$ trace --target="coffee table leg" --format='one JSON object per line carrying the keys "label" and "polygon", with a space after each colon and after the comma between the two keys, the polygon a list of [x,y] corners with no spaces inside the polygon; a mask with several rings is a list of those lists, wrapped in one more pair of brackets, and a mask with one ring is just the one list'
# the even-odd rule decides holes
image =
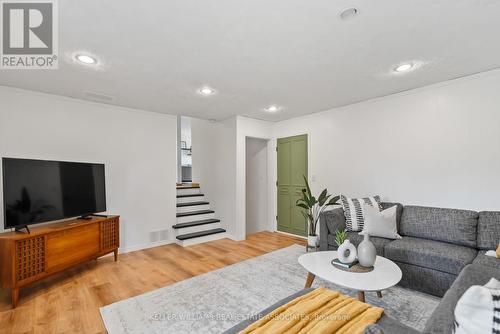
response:
{"label": "coffee table leg", "polygon": [[380,298],[382,298],[382,292],[381,291],[377,291],[377,296]]}
{"label": "coffee table leg", "polygon": [[315,278],[315,275],[311,273],[308,273],[305,285],[305,288],[310,288]]}
{"label": "coffee table leg", "polygon": [[364,291],[358,291],[358,300],[362,302],[365,302],[365,295]]}

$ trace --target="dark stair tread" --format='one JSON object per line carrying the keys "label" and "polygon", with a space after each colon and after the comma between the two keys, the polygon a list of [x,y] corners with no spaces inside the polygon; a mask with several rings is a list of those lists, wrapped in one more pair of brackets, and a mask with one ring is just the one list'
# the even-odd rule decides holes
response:
{"label": "dark stair tread", "polygon": [[185,240],[199,237],[216,234],[226,232],[226,230],[221,228],[215,228],[217,229],[212,229],[204,231],[197,232],[180,235],[176,237],[179,240]]}
{"label": "dark stair tread", "polygon": [[175,229],[177,229],[189,227],[202,225],[220,222],[220,219],[207,219],[203,220],[195,221],[183,223],[179,223],[172,226]]}
{"label": "dark stair tread", "polygon": [[205,195],[203,194],[185,194],[183,195],[177,195],[177,198],[195,197],[200,197]]}
{"label": "dark stair tread", "polygon": [[199,186],[177,186],[176,188],[177,190],[184,189],[198,189],[201,187]]}
{"label": "dark stair tread", "polygon": [[179,203],[178,202],[177,207],[184,207],[191,206],[206,205],[210,203],[206,201],[195,201],[197,202],[193,202]]}
{"label": "dark stair tread", "polygon": [[182,217],[196,215],[206,214],[215,213],[215,211],[211,210],[200,210],[198,211],[193,211],[189,212],[177,213],[176,217]]}

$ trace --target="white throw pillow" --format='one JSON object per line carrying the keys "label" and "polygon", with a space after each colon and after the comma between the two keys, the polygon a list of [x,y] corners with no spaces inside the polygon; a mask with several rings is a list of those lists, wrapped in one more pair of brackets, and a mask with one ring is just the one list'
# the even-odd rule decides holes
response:
{"label": "white throw pillow", "polygon": [[377,237],[381,237],[391,239],[401,239],[401,237],[398,233],[397,228],[397,206],[395,205],[391,207],[380,212],[375,208],[371,206],[367,205],[363,205],[364,222],[364,226],[363,230],[359,234],[363,235],[367,234],[371,236]]}
{"label": "white throw pillow", "polygon": [[494,329],[498,330],[500,326],[494,319],[499,319],[500,313],[498,309],[500,306],[500,282],[493,278],[484,286],[475,285],[470,287],[462,296],[457,303],[454,311],[455,319],[455,334],[469,334],[492,333]]}

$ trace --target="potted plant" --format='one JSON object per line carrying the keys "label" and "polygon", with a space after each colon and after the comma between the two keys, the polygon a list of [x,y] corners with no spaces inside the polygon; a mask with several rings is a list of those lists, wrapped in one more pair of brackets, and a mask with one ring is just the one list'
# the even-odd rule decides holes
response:
{"label": "potted plant", "polygon": [[305,182],[306,188],[302,190],[302,197],[296,201],[296,206],[302,208],[302,212],[308,224],[308,245],[314,247],[318,245],[317,226],[321,214],[328,206],[336,205],[341,196],[336,196],[332,197],[325,188],[317,198],[313,196],[310,189],[307,178],[303,176]]}
{"label": "potted plant", "polygon": [[347,234],[346,230],[337,230],[335,236],[335,241],[338,247],[340,247],[344,242],[347,238]]}

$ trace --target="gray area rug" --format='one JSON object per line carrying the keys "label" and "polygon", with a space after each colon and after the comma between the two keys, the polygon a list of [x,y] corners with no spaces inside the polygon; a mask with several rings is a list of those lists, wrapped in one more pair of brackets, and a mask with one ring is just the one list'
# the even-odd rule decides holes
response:
{"label": "gray area rug", "polygon": [[[295,245],[182,281],[144,294],[102,307],[100,311],[109,334],[126,333],[146,333],[150,334],[163,333],[220,333],[261,310],[303,288],[307,273],[297,262],[297,257],[305,252],[304,246]],[[367,302],[384,308],[388,315],[418,330],[422,330],[426,322],[439,302],[439,298],[399,287],[395,287],[385,291],[381,300],[374,293],[366,293]],[[312,287],[323,286],[348,294],[354,297],[358,294],[317,278]]]}

